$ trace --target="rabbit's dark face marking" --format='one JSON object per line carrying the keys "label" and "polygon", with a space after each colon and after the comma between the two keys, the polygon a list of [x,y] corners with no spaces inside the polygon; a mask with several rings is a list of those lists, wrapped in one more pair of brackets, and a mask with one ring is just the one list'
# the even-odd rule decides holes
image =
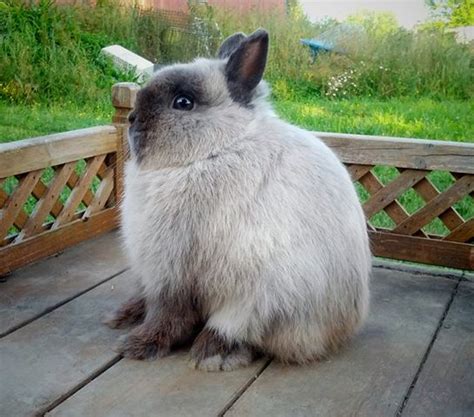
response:
{"label": "rabbit's dark face marking", "polygon": [[[267,90],[261,81],[265,66],[268,48],[268,34],[262,29],[247,37],[242,34],[237,34],[225,41],[218,55],[225,59],[200,59],[188,64],[178,64],[163,69],[139,92],[135,108],[130,117],[129,141],[134,159],[144,167],[154,169],[173,166],[182,166],[195,161],[209,158],[219,153],[245,133],[259,106],[264,106],[262,98],[266,95]],[[189,103],[182,101],[177,106],[176,99],[184,96]]]}

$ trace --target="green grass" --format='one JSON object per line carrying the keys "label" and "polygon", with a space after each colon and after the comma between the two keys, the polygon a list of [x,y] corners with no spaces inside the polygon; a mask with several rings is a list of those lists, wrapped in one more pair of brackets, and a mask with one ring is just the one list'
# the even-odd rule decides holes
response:
{"label": "green grass", "polygon": [[[311,130],[346,133],[421,138],[470,142],[474,143],[474,100],[466,101],[440,101],[424,98],[418,100],[409,98],[384,100],[366,98],[346,100],[334,100],[315,98],[298,102],[275,100],[274,105],[279,115],[290,122]],[[91,126],[110,123],[113,111],[112,106],[99,106],[95,108],[83,107],[70,103],[49,106],[37,104],[32,106],[17,104],[9,104],[0,101],[0,142],[4,142]]]}
{"label": "green grass", "polygon": [[48,106],[38,104],[33,106],[18,104],[10,104],[0,101],[0,143],[12,141],[25,138],[46,135],[52,133],[67,131],[96,125],[100,125],[110,123],[113,110],[112,106],[108,107],[86,108],[70,103],[59,105]]}
{"label": "green grass", "polygon": [[310,130],[346,133],[421,138],[469,142],[474,143],[474,100],[466,101],[438,101],[426,98],[416,99],[411,98],[382,100],[368,98],[345,100],[332,100],[316,98],[303,100],[299,102],[283,101],[276,101],[275,106],[277,111],[284,119]]}

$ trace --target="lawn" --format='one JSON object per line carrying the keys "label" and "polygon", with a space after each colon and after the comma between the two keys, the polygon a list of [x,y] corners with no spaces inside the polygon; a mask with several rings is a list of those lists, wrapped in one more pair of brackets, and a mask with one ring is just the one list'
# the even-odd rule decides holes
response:
{"label": "lawn", "polygon": [[[412,98],[381,100],[367,98],[347,100],[332,100],[317,98],[311,99],[307,98],[298,102],[291,101],[275,101],[274,106],[279,115],[290,122],[311,130],[374,135],[421,138],[470,142],[474,142],[474,100],[466,101],[438,101],[426,98],[416,99]],[[54,106],[36,105],[32,106],[7,104],[0,101],[0,142],[4,142],[102,124],[110,123],[113,110],[111,106],[99,106],[95,108],[82,108],[72,103]]]}
{"label": "lawn", "polygon": [[[311,130],[389,136],[423,138],[469,142],[474,143],[474,101],[445,101],[441,102],[424,98],[418,100],[412,99],[402,99],[380,100],[373,99],[333,100],[314,98],[297,102],[275,101],[274,106],[279,115],[290,122]],[[110,106],[99,106],[95,108],[81,108],[71,103],[58,106],[37,105],[33,106],[4,104],[0,102],[0,142],[5,142],[96,125],[109,123],[114,109]],[[413,190],[409,190],[397,199],[409,213],[413,213],[424,205],[423,201]],[[438,172],[430,173],[429,178],[439,191],[445,191],[455,180],[448,172]],[[472,197],[467,196],[453,206],[465,220],[474,217],[474,203]],[[390,167],[375,167],[374,172],[384,185],[398,177],[398,170]],[[390,218],[382,211],[369,220],[377,227],[392,228],[394,225]],[[448,231],[438,218],[423,229],[432,234],[445,235]],[[368,195],[359,183],[355,185],[362,201],[367,200]],[[10,192],[15,185],[13,181],[6,181],[6,191]],[[31,211],[34,205],[34,201],[27,203],[26,211]],[[63,200],[67,198],[69,192],[64,192]],[[52,174],[45,172],[46,177]]]}

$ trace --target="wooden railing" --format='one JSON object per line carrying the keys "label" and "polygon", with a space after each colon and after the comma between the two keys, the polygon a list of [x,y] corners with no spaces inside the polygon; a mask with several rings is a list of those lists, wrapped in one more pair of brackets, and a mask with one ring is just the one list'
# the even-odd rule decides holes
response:
{"label": "wooden railing", "polygon": [[14,142],[0,145],[0,276],[16,268],[61,251],[68,247],[118,227],[118,206],[123,190],[123,167],[125,143],[123,134],[127,115],[134,103],[137,87],[133,84],[121,84],[113,88],[113,103],[116,109],[113,125],[95,127]]}
{"label": "wooden railing", "polygon": [[[0,145],[0,275],[117,227],[118,223],[118,206],[123,190],[123,165],[127,147],[124,135],[128,114],[133,107],[138,87],[134,84],[122,83],[113,87],[112,101],[116,110],[112,125],[80,130]],[[374,254],[383,257],[465,269],[474,269],[474,144],[314,132],[335,151],[346,165],[362,197]],[[443,177],[443,181],[448,183],[441,192],[432,179],[436,175]],[[419,203],[415,209],[406,206],[404,196],[408,194]],[[456,209],[460,204],[468,208],[462,214]],[[434,221],[438,223],[436,233],[429,227]]]}
{"label": "wooden railing", "polygon": [[[474,269],[474,145],[467,143],[432,141],[426,140],[325,133],[314,132],[320,137],[334,150],[346,165],[354,181],[366,196],[363,206],[368,221],[373,253],[377,256],[464,269]],[[370,220],[382,215],[392,224],[388,227],[376,227],[377,222]],[[408,210],[404,200],[418,200],[416,210]],[[434,184],[435,176],[448,183],[442,191]],[[391,180],[387,182],[381,181],[381,172],[391,173]],[[431,232],[429,225],[438,221],[437,233]],[[459,213],[456,207],[464,204],[464,214]]]}

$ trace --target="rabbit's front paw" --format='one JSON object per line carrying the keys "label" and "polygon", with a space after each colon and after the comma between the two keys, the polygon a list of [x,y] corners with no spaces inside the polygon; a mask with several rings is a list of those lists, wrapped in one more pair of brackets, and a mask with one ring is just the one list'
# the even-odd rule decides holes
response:
{"label": "rabbit's front paw", "polygon": [[139,324],[144,321],[146,307],[145,306],[145,298],[137,296],[138,297],[133,297],[126,302],[117,310],[113,313],[106,315],[103,321],[104,324],[113,329],[119,329],[129,327],[134,325]]}
{"label": "rabbit's front paw", "polygon": [[119,339],[119,344],[116,350],[121,355],[126,358],[140,360],[153,360],[160,357],[166,356],[170,351],[171,344],[167,339],[167,338],[158,333],[152,333],[146,329],[142,329],[141,326],[130,333],[124,336]]}
{"label": "rabbit's front paw", "polygon": [[211,372],[220,371],[230,371],[247,366],[253,361],[254,356],[253,349],[245,344],[241,343],[228,343],[214,331],[205,328],[198,336],[193,344],[190,353],[190,367],[197,369]]}

